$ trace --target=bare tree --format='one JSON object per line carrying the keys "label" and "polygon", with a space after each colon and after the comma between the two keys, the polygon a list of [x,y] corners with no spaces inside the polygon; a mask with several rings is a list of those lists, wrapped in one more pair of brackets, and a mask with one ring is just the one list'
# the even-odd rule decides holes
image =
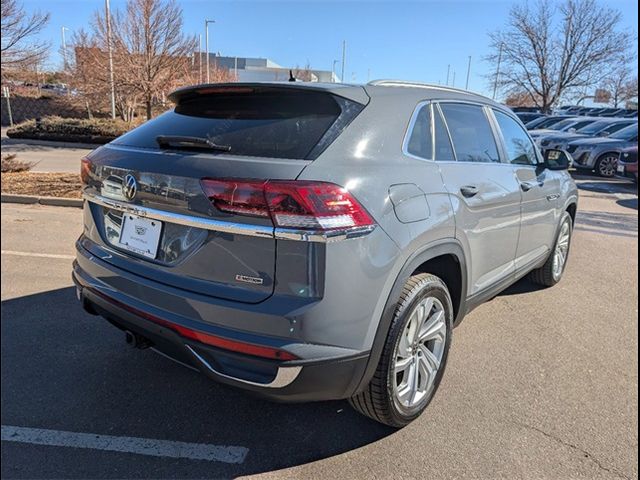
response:
{"label": "bare tree", "polygon": [[614,107],[618,107],[620,103],[628,99],[628,93],[627,91],[629,84],[632,80],[633,70],[629,67],[628,60],[624,58],[620,58],[618,63],[603,80],[601,84],[601,88],[610,94],[611,102]]}
{"label": "bare tree", "polygon": [[41,63],[48,53],[49,44],[33,38],[47,25],[50,17],[49,13],[45,13],[38,11],[30,15],[26,14],[21,4],[14,0],[1,0],[1,59],[3,75],[6,68],[14,69],[27,68],[35,64]]}
{"label": "bare tree", "polygon": [[[131,121],[137,113],[140,105],[144,103],[146,118],[152,118],[154,106],[163,104],[167,93],[180,86],[191,83],[197,83],[197,66],[194,62],[195,38],[187,38],[182,33],[182,11],[173,0],[129,0],[124,11],[112,10],[112,42],[116,112],[124,121]],[[79,30],[73,37],[75,56],[74,61],[70,63],[72,83],[77,90],[83,93],[87,101],[95,108],[106,108],[110,93],[109,86],[108,48],[105,12],[99,9],[94,15],[90,33]],[[213,70],[213,76],[231,80],[227,70],[219,72]]]}
{"label": "bare tree", "polygon": [[316,80],[317,82],[317,78],[311,69],[311,64],[307,61],[304,68],[301,69],[298,65],[293,71],[293,77],[299,81],[310,82]]}
{"label": "bare tree", "polygon": [[501,72],[496,84],[507,94],[514,92],[526,92],[542,110],[547,111],[565,96],[573,94],[579,89],[590,88],[599,83],[609,70],[613,61],[621,56],[627,56],[632,41],[629,33],[619,31],[620,13],[616,10],[598,5],[595,0],[564,0],[559,5],[547,0],[536,0],[532,5],[528,3],[516,4],[510,11],[508,24],[504,29],[490,34],[492,52],[486,59],[496,65],[502,49]]}
{"label": "bare tree", "polygon": [[114,51],[120,65],[121,71],[130,85],[135,86],[142,97],[146,107],[146,115],[148,119],[152,117],[154,101],[163,97],[167,90],[175,88],[183,78],[192,61],[192,55],[196,47],[196,36],[186,37],[182,32],[183,23],[182,10],[174,0],[128,0],[126,12],[116,11],[114,15],[113,28]]}

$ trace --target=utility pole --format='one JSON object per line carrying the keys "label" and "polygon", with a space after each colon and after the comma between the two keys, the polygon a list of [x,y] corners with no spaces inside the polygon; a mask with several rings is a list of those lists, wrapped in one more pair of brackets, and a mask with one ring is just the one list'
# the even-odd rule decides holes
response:
{"label": "utility pole", "polygon": [[492,98],[495,100],[497,92],[499,78],[500,74],[500,70],[502,57],[503,47],[503,43],[500,43],[499,49],[499,53],[496,72],[496,77],[495,75],[493,94]]}
{"label": "utility pole", "polygon": [[205,20],[205,37],[206,59],[206,83],[210,83],[209,52],[209,31],[208,27],[209,23],[215,23],[215,20]]}
{"label": "utility pole", "polygon": [[471,61],[472,57],[470,55],[468,58],[468,64],[467,73],[466,77],[465,90],[468,90],[469,86],[470,72],[471,65]]}
{"label": "utility pole", "polygon": [[344,74],[345,76],[346,56],[346,40],[343,40],[342,56],[341,77],[341,82],[344,83],[345,81]]}
{"label": "utility pole", "polygon": [[452,79],[452,86],[455,87],[455,81],[456,73],[454,69]]}
{"label": "utility pole", "polygon": [[446,82],[445,85],[449,86],[450,70],[451,65],[449,64],[447,68]]}
{"label": "utility pole", "polygon": [[66,27],[62,26],[61,29],[62,45],[63,63],[63,67],[65,71],[66,71],[68,67],[67,54],[67,48],[65,34],[65,30],[70,30]]}
{"label": "utility pole", "polygon": [[115,104],[115,85],[114,81],[113,60],[112,42],[111,35],[111,26],[110,9],[109,0],[105,0],[105,7],[107,34],[108,53],[109,71],[110,90],[111,96],[111,118],[115,119],[116,115]]}

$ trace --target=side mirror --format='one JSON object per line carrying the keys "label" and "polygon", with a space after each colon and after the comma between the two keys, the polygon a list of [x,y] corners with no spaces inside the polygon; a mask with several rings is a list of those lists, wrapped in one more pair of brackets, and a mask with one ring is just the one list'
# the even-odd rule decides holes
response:
{"label": "side mirror", "polygon": [[604,132],[600,132],[598,136],[601,137],[608,137],[610,134],[610,132],[606,131],[602,131]]}
{"label": "side mirror", "polygon": [[568,170],[572,161],[570,154],[563,150],[549,149],[544,152],[544,168],[551,170]]}
{"label": "side mirror", "polygon": [[569,133],[576,133],[577,129],[574,127],[573,127],[569,129],[568,132]]}

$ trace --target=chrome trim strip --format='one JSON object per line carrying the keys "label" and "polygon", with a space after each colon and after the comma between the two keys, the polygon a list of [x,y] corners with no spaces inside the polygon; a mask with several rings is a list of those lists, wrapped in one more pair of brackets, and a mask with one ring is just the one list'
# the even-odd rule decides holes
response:
{"label": "chrome trim strip", "polygon": [[224,374],[216,370],[200,355],[192,348],[188,345],[184,345],[197,359],[204,366],[210,371],[216,375],[245,384],[255,386],[266,388],[282,388],[292,383],[298,376],[302,369],[302,366],[283,367],[279,367],[275,378],[269,383],[265,384],[246,380]]}
{"label": "chrome trim strip", "polygon": [[266,238],[273,238],[283,240],[329,243],[360,237],[368,234],[375,229],[375,225],[354,228],[335,231],[321,232],[309,230],[302,230],[283,228],[279,228],[222,221],[204,217],[174,213],[125,203],[107,198],[101,195],[84,192],[82,197],[89,202],[105,207],[143,217],[153,218],[160,221],[209,230],[213,231]]}
{"label": "chrome trim strip", "polygon": [[276,239],[313,242],[330,243],[356,238],[367,235],[375,229],[375,225],[360,227],[354,227],[349,229],[332,232],[319,232],[304,230],[300,230],[280,228],[275,228],[274,235]]}
{"label": "chrome trim strip", "polygon": [[118,201],[112,200],[100,195],[94,195],[84,192],[83,197],[88,201],[105,207],[143,217],[153,218],[160,221],[221,232],[232,233],[269,238],[273,238],[273,227],[239,224],[241,223],[225,222],[208,218],[174,213],[141,206],[123,203]]}

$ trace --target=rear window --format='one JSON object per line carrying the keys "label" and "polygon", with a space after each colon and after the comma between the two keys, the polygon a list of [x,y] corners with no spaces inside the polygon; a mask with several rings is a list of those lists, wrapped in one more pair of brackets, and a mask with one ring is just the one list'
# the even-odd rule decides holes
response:
{"label": "rear window", "polygon": [[199,137],[230,148],[228,155],[299,159],[314,159],[329,145],[364,107],[360,104],[326,92],[297,90],[289,88],[237,88],[206,95],[194,95],[180,100],[174,110],[165,113],[115,140],[115,144],[146,148],[159,148],[156,139],[160,135]]}

